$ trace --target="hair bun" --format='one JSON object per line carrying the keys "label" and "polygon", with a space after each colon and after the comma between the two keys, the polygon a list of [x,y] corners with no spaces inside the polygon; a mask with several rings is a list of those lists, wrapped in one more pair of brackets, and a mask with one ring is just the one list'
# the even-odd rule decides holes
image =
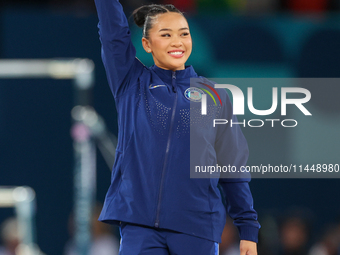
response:
{"label": "hair bun", "polygon": [[157,4],[151,4],[149,5],[145,5],[140,7],[133,11],[132,15],[133,15],[135,23],[140,27],[143,27],[147,17],[149,15],[153,16],[161,13],[172,12],[176,12],[181,13],[180,11],[175,8],[176,7],[170,4],[165,5]]}
{"label": "hair bun", "polygon": [[152,8],[152,6],[148,5],[144,5],[134,10],[132,14],[133,15],[134,21],[138,27],[143,27],[147,16],[150,11]]}
{"label": "hair bun", "polygon": [[159,14],[170,12],[175,12],[180,14],[183,15],[183,13],[181,12],[172,5],[170,4],[165,5],[159,4],[151,4],[149,5],[145,5],[138,8],[133,11],[132,15],[137,26],[140,27],[145,27],[143,30],[143,37],[148,38],[149,33],[148,32],[152,26],[151,20],[153,20],[149,18],[155,17]]}

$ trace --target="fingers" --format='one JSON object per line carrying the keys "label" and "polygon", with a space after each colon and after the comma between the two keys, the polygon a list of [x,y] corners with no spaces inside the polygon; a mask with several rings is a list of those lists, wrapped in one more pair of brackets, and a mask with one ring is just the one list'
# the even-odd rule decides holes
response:
{"label": "fingers", "polygon": [[249,250],[240,250],[240,255],[257,255],[257,251]]}
{"label": "fingers", "polygon": [[240,255],[257,255],[257,245],[256,243],[251,241],[241,240],[240,245]]}

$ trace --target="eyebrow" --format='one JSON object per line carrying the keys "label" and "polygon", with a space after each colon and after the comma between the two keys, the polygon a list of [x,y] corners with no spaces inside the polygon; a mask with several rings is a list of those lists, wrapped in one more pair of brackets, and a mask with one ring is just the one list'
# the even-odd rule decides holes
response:
{"label": "eyebrow", "polygon": [[[157,32],[166,31],[171,31],[173,30],[168,28],[164,28],[162,29],[161,29]],[[179,31],[184,30],[189,30],[189,28],[185,27],[184,28],[180,28]]]}

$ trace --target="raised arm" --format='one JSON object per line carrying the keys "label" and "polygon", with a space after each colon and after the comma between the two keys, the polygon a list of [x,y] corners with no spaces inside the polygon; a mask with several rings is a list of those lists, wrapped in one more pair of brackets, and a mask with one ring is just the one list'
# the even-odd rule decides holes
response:
{"label": "raised arm", "polygon": [[99,29],[100,40],[102,44],[102,58],[110,87],[114,97],[120,96],[127,88],[131,84],[138,79],[138,77],[142,71],[143,66],[136,58],[136,51],[131,41],[131,36],[127,20],[122,7],[118,0],[95,0],[99,21],[98,27]]}

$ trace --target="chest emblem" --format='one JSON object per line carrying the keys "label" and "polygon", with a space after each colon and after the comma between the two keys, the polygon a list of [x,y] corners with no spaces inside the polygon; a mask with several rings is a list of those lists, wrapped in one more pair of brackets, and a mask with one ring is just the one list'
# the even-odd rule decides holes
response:
{"label": "chest emblem", "polygon": [[200,89],[195,87],[191,87],[187,89],[186,89],[184,93],[185,97],[189,100],[195,102],[201,102],[202,96],[205,93]]}

